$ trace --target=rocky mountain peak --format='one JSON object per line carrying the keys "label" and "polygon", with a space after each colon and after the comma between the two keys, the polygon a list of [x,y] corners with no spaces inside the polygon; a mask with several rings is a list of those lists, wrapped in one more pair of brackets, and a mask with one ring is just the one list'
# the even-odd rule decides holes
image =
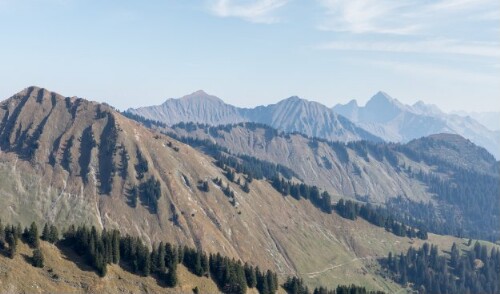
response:
{"label": "rocky mountain peak", "polygon": [[371,98],[367,103],[365,107],[368,108],[390,107],[392,107],[403,108],[404,106],[396,99],[392,97],[385,92],[381,91],[379,91],[373,96]]}
{"label": "rocky mountain peak", "polygon": [[215,96],[211,95],[207,93],[203,90],[199,90],[184,96],[179,99],[179,100],[183,101],[194,102],[207,102],[224,103],[221,99]]}

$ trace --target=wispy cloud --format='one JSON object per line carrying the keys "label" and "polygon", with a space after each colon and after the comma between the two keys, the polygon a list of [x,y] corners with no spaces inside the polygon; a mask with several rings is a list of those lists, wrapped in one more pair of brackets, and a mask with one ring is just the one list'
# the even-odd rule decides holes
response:
{"label": "wispy cloud", "polygon": [[326,15],[325,20],[318,26],[321,30],[344,31],[355,33],[377,33],[400,34],[406,34],[415,32],[420,26],[410,23],[402,23],[391,17],[399,14],[412,5],[411,1],[403,0],[398,1],[382,0],[376,1],[354,0],[319,0],[320,4],[324,7]]}
{"label": "wispy cloud", "polygon": [[434,80],[451,80],[464,83],[475,84],[479,83],[486,84],[497,84],[500,77],[499,74],[495,75],[478,72],[472,72],[468,70],[457,69],[439,65],[426,63],[382,61],[368,61],[371,65],[390,70],[397,73],[418,77],[428,78]]}
{"label": "wispy cloud", "polygon": [[496,0],[440,0],[436,1],[402,0],[395,1],[391,0],[379,0],[375,1],[359,0],[317,0],[325,10],[325,17],[317,27],[322,30],[356,33],[371,33],[403,35],[428,33],[438,27],[444,18],[447,22],[462,21],[464,17],[485,21],[495,20],[495,15],[500,15],[500,3]]}
{"label": "wispy cloud", "polygon": [[433,3],[428,3],[427,7],[432,10],[458,11],[461,10],[480,9],[484,8],[484,6],[495,2],[490,0],[441,0]]}
{"label": "wispy cloud", "polygon": [[453,54],[500,58],[500,43],[472,42],[462,42],[451,40],[431,40],[429,41],[376,41],[372,42],[358,41],[335,41],[322,44],[316,47],[317,49],[326,50],[360,51],[375,51],[384,52],[407,53],[432,54]]}
{"label": "wispy cloud", "polygon": [[290,0],[254,0],[250,1],[232,0],[215,0],[210,2],[210,10],[216,15],[220,17],[234,17],[243,19],[247,21],[258,23],[274,23],[279,21],[279,18],[274,15],[274,12],[278,9],[286,5]]}

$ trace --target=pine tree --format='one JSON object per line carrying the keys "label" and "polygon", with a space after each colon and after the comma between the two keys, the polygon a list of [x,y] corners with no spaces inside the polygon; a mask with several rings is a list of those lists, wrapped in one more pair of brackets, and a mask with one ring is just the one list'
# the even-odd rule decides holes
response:
{"label": "pine tree", "polygon": [[42,240],[47,241],[48,241],[50,237],[49,236],[50,232],[48,224],[46,223],[44,226],[41,237]]}
{"label": "pine tree", "polygon": [[256,276],[254,268],[246,263],[245,264],[244,269],[245,273],[246,281],[249,288],[255,288],[257,283],[256,278]]}
{"label": "pine tree", "polygon": [[15,229],[12,225],[10,228],[6,229],[5,230],[5,239],[7,243],[9,246],[8,255],[11,259],[14,258],[15,254],[17,250],[18,237],[16,233],[16,227]]}
{"label": "pine tree", "polygon": [[248,181],[249,180],[245,181],[244,185],[243,185],[242,189],[245,193],[249,193],[250,191],[250,189]]}
{"label": "pine tree", "polygon": [[38,230],[37,226],[35,222],[32,222],[30,226],[30,228],[28,232],[27,241],[30,246],[34,248],[38,248],[39,246],[39,239]]}
{"label": "pine tree", "polygon": [[456,268],[458,265],[458,263],[460,255],[458,248],[456,244],[457,243],[453,243],[450,254],[450,266],[453,266],[451,267]]}
{"label": "pine tree", "polygon": [[112,262],[116,264],[118,264],[120,260],[120,241],[121,237],[120,236],[120,232],[117,230],[113,230],[112,235]]}
{"label": "pine tree", "polygon": [[4,246],[5,238],[5,231],[3,225],[1,221],[1,218],[0,220],[0,250],[4,248],[5,244]]}
{"label": "pine tree", "polygon": [[40,248],[36,248],[33,252],[32,260],[32,264],[34,267],[43,268],[44,266],[44,256]]}

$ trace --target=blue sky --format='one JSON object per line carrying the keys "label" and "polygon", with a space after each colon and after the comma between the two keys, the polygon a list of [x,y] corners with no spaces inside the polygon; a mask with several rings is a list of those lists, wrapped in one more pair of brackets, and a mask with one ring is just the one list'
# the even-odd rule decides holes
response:
{"label": "blue sky", "polygon": [[122,109],[143,105],[160,104],[168,97],[178,97],[202,89],[238,106],[250,106],[273,103],[293,95],[320,102],[330,106],[356,99],[362,104],[380,89],[408,104],[421,100],[435,104],[445,110],[500,111],[500,0],[375,0],[183,0],[143,1],[111,0],[105,1],[83,0],[0,0],[0,98],[5,98],[30,85],[38,85],[68,96],[74,95],[108,103]]}

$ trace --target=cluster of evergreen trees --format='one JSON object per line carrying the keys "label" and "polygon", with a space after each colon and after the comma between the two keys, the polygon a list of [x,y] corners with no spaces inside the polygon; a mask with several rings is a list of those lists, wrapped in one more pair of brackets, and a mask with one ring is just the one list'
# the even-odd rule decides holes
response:
{"label": "cluster of evergreen trees", "polygon": [[[494,241],[500,239],[500,231],[498,225],[500,221],[500,212],[497,207],[500,207],[500,178],[494,176],[454,167],[452,179],[447,180],[433,173],[413,172],[413,175],[428,186],[430,192],[436,194],[440,203],[448,208],[439,211],[443,224],[442,228],[446,232],[438,232],[460,236],[484,239]],[[461,220],[457,222],[457,215],[462,215]]]}
{"label": "cluster of evergreen trees", "polygon": [[107,118],[107,122],[101,134],[100,141],[98,148],[99,167],[100,191],[103,194],[109,194],[112,189],[113,178],[115,174],[116,170],[114,163],[114,154],[115,154],[118,136],[118,132],[114,116],[109,112],[103,112]]}
{"label": "cluster of evergreen trees", "polygon": [[267,161],[258,159],[254,157],[245,155],[233,155],[228,149],[218,145],[208,140],[203,140],[190,137],[181,137],[174,133],[165,133],[169,136],[177,140],[196,148],[200,148],[202,151],[211,156],[216,160],[216,165],[222,168],[226,166],[233,168],[238,173],[246,174],[250,179],[271,179],[279,175],[283,176],[287,179],[294,177],[298,178],[298,175],[289,168],[279,164],[275,164]]}
{"label": "cluster of evergreen trees", "polygon": [[121,112],[121,114],[128,118],[136,121],[139,122],[145,126],[149,128],[159,127],[164,128],[168,127],[167,126],[165,123],[155,120],[148,119],[142,116],[131,113],[127,111],[125,111]]}
{"label": "cluster of evergreen trees", "polygon": [[421,248],[417,249],[410,247],[405,255],[402,253],[398,256],[393,256],[391,252],[388,257],[382,261],[383,266],[389,271],[395,280],[405,286],[409,285],[421,293],[500,293],[500,251],[493,247],[489,254],[487,247],[476,242],[473,249],[465,252],[462,254],[455,243],[451,249],[449,261],[445,257],[439,255],[438,247],[425,243]]}
{"label": "cluster of evergreen trees", "polygon": [[303,183],[297,184],[279,177],[274,177],[271,181],[272,186],[280,193],[285,196],[290,195],[298,200],[302,198],[309,200],[312,204],[321,210],[326,213],[331,213],[332,211],[331,197],[327,191],[320,192],[319,188],[316,186],[310,186]]}
{"label": "cluster of evergreen trees", "polygon": [[108,231],[103,231],[101,235],[94,226],[90,227],[82,226],[75,228],[72,224],[64,234],[64,244],[72,248],[77,253],[85,258],[89,265],[95,268],[100,276],[105,276],[107,272],[107,264],[112,263],[117,264],[120,259],[120,234],[118,230]]}
{"label": "cluster of evergreen trees", "polygon": [[236,156],[223,154],[223,153],[219,152],[213,155],[216,160],[216,163],[219,167],[228,166],[234,169],[238,173],[242,173],[247,175],[253,179],[261,179],[265,178],[270,179],[280,175],[287,179],[291,179],[293,177],[298,177],[295,172],[290,169],[286,167],[258,159],[254,157],[243,155]]}
{"label": "cluster of evergreen trees", "polygon": [[[500,207],[500,180],[498,171],[480,171],[469,168],[464,168],[425,152],[426,149],[436,148],[443,144],[445,148],[455,149],[444,141],[437,141],[431,138],[420,138],[419,147],[415,148],[408,145],[396,145],[394,149],[404,154],[416,162],[424,162],[430,166],[439,166],[438,172],[431,172],[427,173],[420,170],[415,170],[408,167],[404,170],[411,176],[421,181],[428,187],[430,192],[436,194],[439,202],[446,209],[439,209],[433,206],[432,215],[425,211],[428,207],[415,203],[410,203],[407,212],[411,215],[423,215],[421,220],[436,234],[449,234],[461,237],[477,238],[493,241],[500,239],[500,231],[498,227],[500,220],[500,211],[496,208]],[[475,151],[479,152],[476,156],[492,162],[496,161],[485,149]],[[439,173],[447,173],[450,177],[442,177]]]}
{"label": "cluster of evergreen trees", "polygon": [[21,238],[22,232],[20,226],[16,227],[12,225],[8,225],[4,227],[0,220],[0,250],[7,256],[11,258],[15,256],[19,239]]}
{"label": "cluster of evergreen trees", "polygon": [[151,177],[146,181],[138,185],[140,186],[133,186],[129,191],[128,197],[130,206],[135,208],[140,200],[141,204],[149,209],[150,213],[157,213],[158,207],[158,201],[161,197],[161,186],[160,181],[153,177]]}
{"label": "cluster of evergreen trees", "polygon": [[276,292],[278,285],[276,274],[270,271],[263,273],[257,268],[252,267],[247,264],[243,265],[240,261],[236,261],[227,257],[224,257],[217,253],[218,254],[211,254],[209,260],[211,275],[218,286],[225,293],[246,293],[247,288],[255,288],[262,294],[268,294]]}
{"label": "cluster of evergreen trees", "polygon": [[[0,219],[0,252],[2,253],[10,258],[14,258],[20,239],[34,249],[31,259],[33,266],[38,267],[44,267],[44,257],[40,247],[40,243],[38,231],[38,228],[34,222],[28,227],[24,228],[23,232],[20,225],[16,226],[10,225],[4,227]],[[48,241],[52,243],[57,242],[58,235],[56,230],[52,226],[48,228],[47,242]]]}
{"label": "cluster of evergreen trees", "polygon": [[236,200],[234,190],[232,189],[231,188],[229,184],[224,185],[223,180],[217,177],[213,179],[213,182],[220,187],[225,196],[227,196],[230,202],[233,206],[236,206]]}
{"label": "cluster of evergreen trees", "polygon": [[161,186],[160,181],[151,176],[147,181],[140,184],[139,189],[139,193],[142,204],[150,209],[151,212],[156,213],[158,208],[158,201],[161,196]]}
{"label": "cluster of evergreen trees", "polygon": [[385,209],[381,207],[374,207],[370,204],[362,204],[349,200],[340,199],[335,206],[335,209],[338,213],[341,216],[348,219],[355,220],[358,216],[377,226],[382,227],[398,236],[414,238],[416,237],[425,240],[428,238],[426,229],[422,227],[417,231],[415,228],[408,226],[394,219],[392,215]]}
{"label": "cluster of evergreen trees", "polygon": [[135,167],[136,173],[136,177],[138,180],[142,180],[144,177],[145,173],[147,173],[149,169],[149,165],[147,160],[144,156],[140,151],[138,148],[136,152],[137,164],[133,167]]}
{"label": "cluster of evergreen trees", "polygon": [[229,181],[234,183],[238,185],[245,193],[249,193],[250,191],[249,183],[253,180],[250,176],[243,177],[243,180],[241,177],[237,177],[237,175],[235,171],[231,168],[225,165],[224,164],[221,168],[224,170],[226,177]]}
{"label": "cluster of evergreen trees", "polygon": [[209,182],[206,180],[202,180],[198,181],[198,182],[197,186],[199,190],[205,192],[209,192],[210,190],[209,186]]}
{"label": "cluster of evergreen trees", "polygon": [[[339,285],[336,289],[330,290],[324,287],[318,287],[314,289],[313,294],[382,294],[385,292],[379,291],[369,291],[364,287],[357,286],[353,284],[349,286],[343,285]],[[295,277],[289,277],[283,285],[283,287],[288,294],[309,294],[311,293],[308,288],[304,283],[302,279]]]}
{"label": "cluster of evergreen trees", "polygon": [[[61,245],[70,248],[83,257],[85,262],[96,270],[101,277],[106,276],[108,264],[118,264],[136,274],[144,276],[154,275],[162,284],[168,287],[174,287],[178,284],[177,267],[181,262],[193,274],[212,278],[223,293],[246,293],[246,288],[255,288],[262,294],[271,294],[276,292],[278,288],[277,274],[271,271],[264,272],[247,264],[242,265],[241,261],[215,254],[208,255],[201,250],[186,247],[176,247],[169,243],[162,243],[152,246],[152,251],[137,237],[127,236],[121,236],[119,230],[105,230],[100,232],[94,227],[81,226],[77,227],[71,225],[64,233]],[[34,223],[23,231],[20,226],[3,226],[0,220],[0,251],[13,259],[20,239],[34,248],[32,260],[33,266],[43,267],[44,258],[40,247],[38,226]],[[42,234],[42,240],[53,243],[60,241],[56,226],[45,224]]]}

